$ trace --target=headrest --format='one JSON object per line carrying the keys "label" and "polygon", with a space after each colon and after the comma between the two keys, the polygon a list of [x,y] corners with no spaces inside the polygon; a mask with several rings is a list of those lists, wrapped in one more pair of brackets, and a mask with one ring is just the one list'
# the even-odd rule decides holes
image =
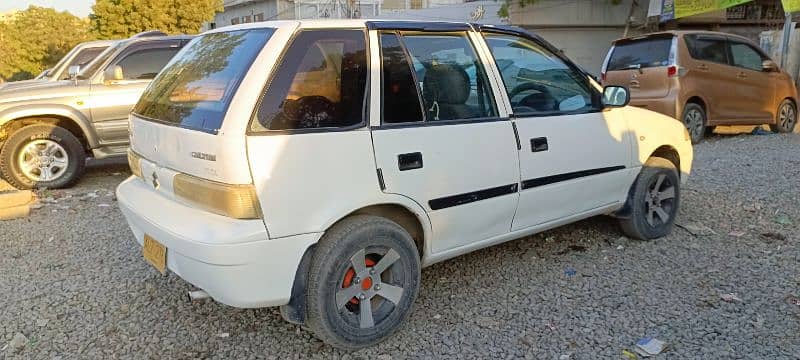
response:
{"label": "headrest", "polygon": [[433,66],[426,71],[423,83],[423,91],[426,103],[431,103],[435,101],[441,104],[464,104],[468,100],[470,93],[470,83],[468,75],[462,67],[452,64],[439,64]]}

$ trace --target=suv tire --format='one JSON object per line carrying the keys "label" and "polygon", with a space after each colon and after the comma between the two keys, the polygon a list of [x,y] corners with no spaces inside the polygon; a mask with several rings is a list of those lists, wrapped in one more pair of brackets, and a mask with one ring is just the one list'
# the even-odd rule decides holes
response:
{"label": "suv tire", "polygon": [[12,134],[5,143],[0,153],[0,173],[11,185],[20,189],[43,188],[62,188],[71,186],[81,177],[85,168],[86,157],[84,149],[79,139],[66,129],[57,126],[46,124],[37,124],[24,127]]}
{"label": "suv tire", "polygon": [[773,132],[782,133],[792,133],[797,122],[797,113],[796,108],[792,101],[786,99],[780,105],[776,114],[775,124],[769,126]]}
{"label": "suv tire", "polygon": [[707,122],[706,113],[702,106],[694,103],[688,103],[685,107],[681,118],[689,133],[691,138],[692,144],[697,144],[703,139],[706,134],[706,124]]}
{"label": "suv tire", "polygon": [[[358,215],[346,219],[333,226],[321,239],[314,254],[309,272],[309,281],[306,293],[308,318],[306,324],[318,338],[335,347],[352,350],[369,346],[385,339],[396,331],[408,316],[418,292],[420,281],[420,263],[419,254],[412,238],[402,227],[387,219],[374,216]],[[361,313],[366,303],[368,312]]]}
{"label": "suv tire", "polygon": [[677,169],[673,163],[665,158],[651,157],[645,164],[634,184],[629,201],[631,206],[630,217],[620,220],[622,230],[629,237],[642,240],[649,240],[665,236],[671,232],[679,208],[680,198],[680,182]]}

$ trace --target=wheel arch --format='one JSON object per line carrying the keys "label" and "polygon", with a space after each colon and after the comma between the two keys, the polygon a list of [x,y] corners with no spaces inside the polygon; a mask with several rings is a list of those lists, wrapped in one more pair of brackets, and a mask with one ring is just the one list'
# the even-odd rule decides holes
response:
{"label": "wheel arch", "polygon": [[44,109],[13,109],[0,113],[0,139],[7,138],[15,131],[25,126],[39,123],[50,124],[64,128],[69,131],[79,139],[86,150],[88,151],[92,148],[97,146],[97,139],[92,126],[90,120],[81,113],[69,108],[57,107],[56,108]]}

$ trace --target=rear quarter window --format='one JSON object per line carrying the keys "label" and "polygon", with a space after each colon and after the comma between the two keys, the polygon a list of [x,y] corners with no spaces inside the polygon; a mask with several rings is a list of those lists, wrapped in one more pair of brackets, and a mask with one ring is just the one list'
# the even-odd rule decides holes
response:
{"label": "rear quarter window", "polygon": [[621,70],[637,68],[657,67],[670,65],[671,60],[670,56],[673,38],[671,37],[659,37],[631,40],[625,40],[617,42],[614,47],[607,68],[608,71]]}
{"label": "rear quarter window", "polygon": [[272,28],[263,28],[213,33],[200,36],[191,41],[170,61],[144,93],[133,110],[134,114],[149,120],[212,133],[216,133],[220,128],[233,95],[257,55],[274,32]]}

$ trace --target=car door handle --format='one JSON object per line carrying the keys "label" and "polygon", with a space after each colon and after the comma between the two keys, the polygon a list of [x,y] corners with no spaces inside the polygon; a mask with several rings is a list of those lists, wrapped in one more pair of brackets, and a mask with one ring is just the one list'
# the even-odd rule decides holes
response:
{"label": "car door handle", "polygon": [[546,137],[540,137],[536,138],[532,138],[530,141],[531,145],[531,151],[534,152],[538,152],[547,151],[549,147],[548,146],[548,142]]}
{"label": "car door handle", "polygon": [[708,66],[704,64],[700,64],[696,67],[700,70],[704,70],[702,71],[708,70]]}
{"label": "car door handle", "polygon": [[404,171],[409,170],[418,169],[423,167],[423,160],[421,152],[413,152],[415,153],[398,154],[398,166],[400,171]]}
{"label": "car door handle", "polygon": [[741,72],[737,74],[737,77],[741,79],[745,79],[747,78],[747,74],[743,73],[745,72]]}

